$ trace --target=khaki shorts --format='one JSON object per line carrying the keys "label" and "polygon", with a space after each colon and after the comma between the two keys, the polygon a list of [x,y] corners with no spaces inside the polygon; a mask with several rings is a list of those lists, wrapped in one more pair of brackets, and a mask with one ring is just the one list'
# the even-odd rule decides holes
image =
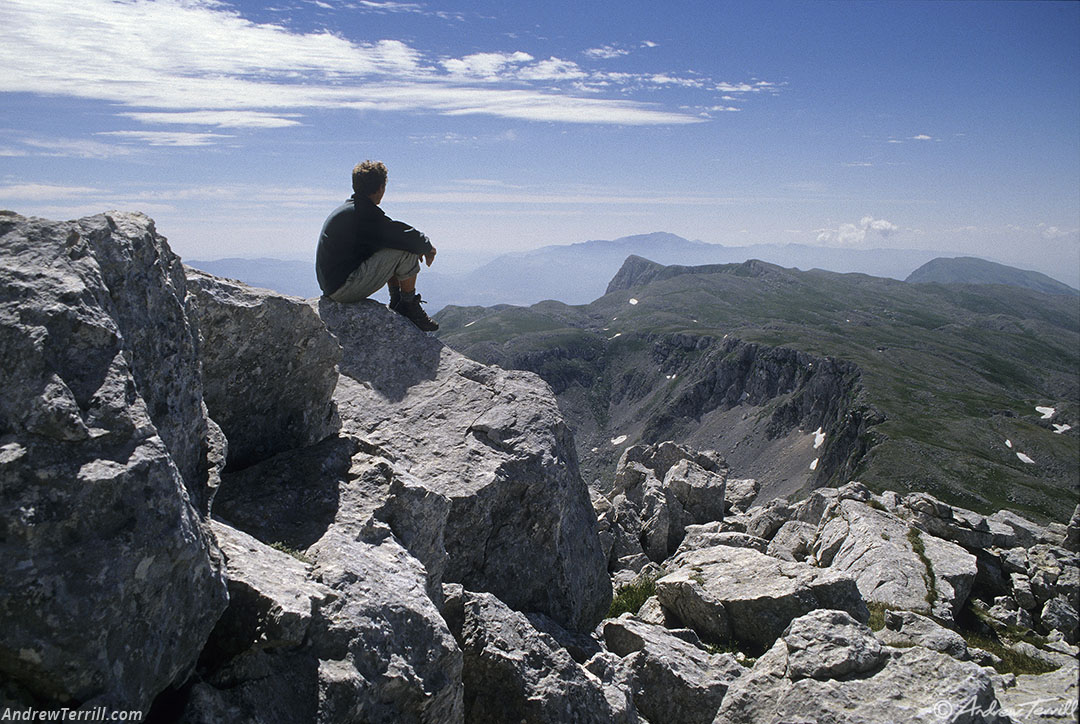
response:
{"label": "khaki shorts", "polygon": [[420,257],[414,253],[385,247],[376,252],[351,273],[343,285],[328,296],[334,301],[341,303],[352,303],[367,298],[384,286],[392,278],[399,280],[407,279],[417,275],[420,269]]}

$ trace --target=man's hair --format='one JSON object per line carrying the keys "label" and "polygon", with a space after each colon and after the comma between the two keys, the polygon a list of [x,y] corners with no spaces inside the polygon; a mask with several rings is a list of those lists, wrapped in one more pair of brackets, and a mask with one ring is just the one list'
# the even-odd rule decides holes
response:
{"label": "man's hair", "polygon": [[387,169],[383,162],[366,160],[355,166],[352,172],[352,184],[354,193],[358,196],[369,196],[375,193],[386,184],[387,176]]}

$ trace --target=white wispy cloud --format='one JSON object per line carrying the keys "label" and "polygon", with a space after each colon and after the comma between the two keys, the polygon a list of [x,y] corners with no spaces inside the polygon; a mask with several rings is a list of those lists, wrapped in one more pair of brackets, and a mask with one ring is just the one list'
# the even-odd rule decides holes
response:
{"label": "white wispy cloud", "polygon": [[224,128],[280,128],[301,125],[301,121],[297,120],[297,114],[279,114],[254,111],[217,110],[211,111],[167,112],[126,112],[118,115],[149,124],[203,125]]}
{"label": "white wispy cloud", "polygon": [[65,200],[83,197],[94,194],[100,194],[101,190],[93,187],[69,186],[40,183],[23,183],[19,184],[0,185],[0,199],[6,200],[29,201],[42,201]]}
{"label": "white wispy cloud", "polygon": [[0,157],[42,157],[65,158],[104,159],[131,155],[136,152],[131,147],[119,144],[113,144],[87,139],[20,137],[11,138],[11,146],[0,147]]}
{"label": "white wispy cloud", "polygon": [[611,45],[605,45],[595,48],[591,48],[584,51],[584,54],[590,57],[604,59],[611,59],[627,55],[631,52],[625,48],[621,48]]}
{"label": "white wispy cloud", "polygon": [[1041,237],[1048,240],[1056,240],[1076,236],[1080,231],[1077,229],[1062,229],[1057,226],[1041,223],[1036,226]]}
{"label": "white wispy cloud", "polygon": [[[755,93],[774,88],[769,82],[730,83],[673,73],[615,75],[555,57],[539,60],[522,51],[475,53],[459,58],[436,58],[399,40],[353,41],[332,32],[296,32],[283,25],[253,22],[219,0],[7,0],[0,7],[0,92],[42,94],[96,99],[118,104],[129,119],[148,124],[187,124],[226,128],[283,128],[302,123],[297,114],[322,109],[351,109],[486,115],[527,120],[634,125],[702,123],[693,112],[630,99],[602,97],[605,90],[617,86],[626,94],[636,87],[680,86],[708,92]],[[432,12],[420,3],[358,1],[351,7],[382,12]],[[127,138],[162,144],[201,144],[225,136],[136,136],[127,131]]]}
{"label": "white wispy cloud", "polygon": [[187,147],[196,147],[212,145],[218,141],[233,137],[225,134],[178,132],[156,131],[112,131],[108,132],[100,132],[94,135],[107,136],[144,142],[152,146]]}
{"label": "white wispy cloud", "polygon": [[900,230],[900,227],[885,219],[877,219],[867,214],[857,224],[851,223],[840,224],[837,228],[821,229],[817,230],[817,242],[842,247],[851,247],[863,245],[866,241],[869,232],[875,232],[883,238],[887,238]]}
{"label": "white wispy cloud", "polygon": [[495,80],[509,67],[518,66],[524,63],[534,60],[533,56],[520,51],[511,53],[495,53],[491,52],[470,54],[461,58],[444,59],[441,64],[451,75]]}

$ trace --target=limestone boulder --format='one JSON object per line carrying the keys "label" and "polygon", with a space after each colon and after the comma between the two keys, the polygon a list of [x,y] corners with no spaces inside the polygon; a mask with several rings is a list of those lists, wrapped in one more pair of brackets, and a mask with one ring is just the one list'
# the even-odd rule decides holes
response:
{"label": "limestone boulder", "polygon": [[378,723],[437,724],[463,722],[462,655],[437,607],[429,596],[425,568],[400,544],[386,524],[374,519],[360,520],[363,482],[344,483],[341,508],[322,536],[304,551],[282,552],[220,522],[214,524],[228,558],[232,600],[203,653],[198,678],[191,689],[180,721],[197,724],[213,721],[255,721],[267,723],[360,721]]}
{"label": "limestone boulder", "polygon": [[715,452],[700,452],[668,441],[655,445],[636,445],[625,450],[617,467],[613,487],[609,493],[610,509],[601,515],[604,527],[612,532],[613,542],[608,563],[612,570],[630,567],[629,561],[642,553],[654,562],[662,562],[677,550],[688,526],[722,520],[724,516],[727,466]]}
{"label": "limestone boulder", "polygon": [[606,621],[603,625],[603,634],[608,650],[622,657],[633,672],[633,694],[637,710],[650,721],[662,721],[674,724],[710,724],[731,683],[745,671],[730,654],[711,654],[673,635],[662,627],[636,620],[628,613],[619,618]]}
{"label": "limestone boulder", "polygon": [[995,547],[1006,548],[1020,547],[1029,548],[1040,543],[1061,543],[1051,536],[1045,528],[1029,520],[1010,510],[1001,510],[988,517],[988,522],[995,525],[995,533],[992,543]]}
{"label": "limestone boulder", "polygon": [[187,281],[195,300],[193,316],[200,330],[204,396],[211,417],[220,425],[229,442],[227,467],[238,470],[290,449],[307,447],[337,432],[340,425],[332,398],[338,377],[337,367],[341,354],[340,347],[312,307],[301,300],[223,279],[188,268]]}
{"label": "limestone boulder", "polygon": [[868,621],[869,613],[854,580],[847,574],[774,558],[750,549],[719,546],[685,553],[675,558],[668,567],[674,571],[656,582],[657,595],[662,605],[708,641],[736,640],[750,648],[763,650],[769,647],[794,619],[820,608],[849,611],[858,621]]}
{"label": "limestone boulder", "polygon": [[342,347],[341,375],[335,393],[344,433],[368,441],[400,472],[450,502],[441,542],[447,554],[444,581],[461,583],[470,590],[491,592],[514,609],[544,613],[569,630],[588,630],[601,620],[611,600],[611,586],[588,491],[580,476],[574,444],[549,387],[533,373],[504,370],[470,361],[373,300],[344,306],[322,298],[318,304],[321,317]]}
{"label": "limestone boulder", "polygon": [[881,641],[892,646],[909,646],[916,645],[945,654],[959,660],[968,660],[972,658],[965,640],[960,634],[937,623],[931,619],[913,612],[887,610],[884,615],[885,627],[875,633]]}
{"label": "limestone boulder", "polygon": [[683,458],[669,468],[663,479],[664,488],[670,489],[685,511],[688,524],[697,524],[723,520],[725,508],[726,469],[717,462],[707,459],[713,470],[706,469],[692,459]]}
{"label": "limestone boulder", "polygon": [[1080,665],[1074,657],[1055,671],[1037,675],[1028,674],[1009,677],[1000,677],[995,683],[996,694],[1004,712],[1016,722],[1027,724],[1060,724],[1077,721],[1078,703],[1080,699]]}
{"label": "limestone boulder", "polygon": [[268,547],[253,537],[215,519],[210,526],[226,560],[229,591],[229,606],[216,625],[203,656],[215,659],[224,659],[249,651],[299,647],[304,643],[314,615],[318,614],[319,608],[337,596],[331,589],[310,579],[310,567],[288,553]]}
{"label": "limestone boulder", "polygon": [[747,512],[746,533],[769,541],[783,525],[794,518],[794,511],[786,499],[777,498],[762,506],[752,508]]}
{"label": "limestone boulder", "polygon": [[760,482],[755,479],[748,478],[746,479],[729,479],[725,486],[725,499],[726,511],[739,512],[745,512],[752,506],[760,490]]}
{"label": "limestone boulder", "polygon": [[967,599],[977,573],[976,557],[959,546],[922,532],[895,516],[856,500],[847,499],[832,505],[823,517],[812,550],[812,556],[819,566],[849,573],[856,581],[865,599],[916,612],[930,613],[949,621]]}
{"label": "limestone boulder", "polygon": [[186,678],[227,600],[222,561],[201,513],[208,498],[208,425],[201,402],[196,335],[186,320],[187,296],[180,263],[145,215],[115,213],[61,223],[0,214],[0,548],[5,563],[0,589],[0,670],[6,706],[104,706],[145,711],[159,691]]}
{"label": "limestone boulder", "polygon": [[721,523],[709,523],[707,524],[687,526],[684,538],[675,554],[678,555],[688,551],[720,545],[749,548],[762,552],[766,551],[770,543],[769,541],[743,532],[725,531]]}
{"label": "limestone boulder", "polygon": [[816,536],[817,529],[815,525],[797,520],[789,520],[778,529],[769,542],[765,552],[769,555],[791,561],[805,561],[809,554]]}
{"label": "limestone boulder", "polygon": [[1014,540],[1013,529],[1000,520],[982,515],[959,507],[946,504],[926,493],[919,492],[909,494],[903,498],[901,514],[906,515],[914,525],[933,536],[956,543],[971,551],[989,548],[1004,541]]}
{"label": "limestone boulder", "polygon": [[758,659],[751,671],[733,682],[714,721],[718,724],[756,724],[760,722],[813,722],[817,724],[892,724],[896,722],[1009,724],[1012,720],[1001,714],[1001,705],[996,696],[993,679],[986,669],[919,646],[897,649],[882,645],[866,626],[840,611],[817,611],[795,620],[764,656]]}

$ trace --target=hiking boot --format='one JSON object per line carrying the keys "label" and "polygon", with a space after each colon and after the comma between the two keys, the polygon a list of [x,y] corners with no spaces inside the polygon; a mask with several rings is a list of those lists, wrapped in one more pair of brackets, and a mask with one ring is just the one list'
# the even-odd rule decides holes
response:
{"label": "hiking boot", "polygon": [[435,321],[431,320],[421,306],[424,302],[417,292],[412,300],[400,300],[395,310],[413,322],[417,327],[423,331],[428,332],[437,330],[439,326]]}
{"label": "hiking boot", "polygon": [[389,288],[390,300],[388,306],[389,309],[393,311],[398,311],[401,301],[400,287],[396,286],[390,286]]}

